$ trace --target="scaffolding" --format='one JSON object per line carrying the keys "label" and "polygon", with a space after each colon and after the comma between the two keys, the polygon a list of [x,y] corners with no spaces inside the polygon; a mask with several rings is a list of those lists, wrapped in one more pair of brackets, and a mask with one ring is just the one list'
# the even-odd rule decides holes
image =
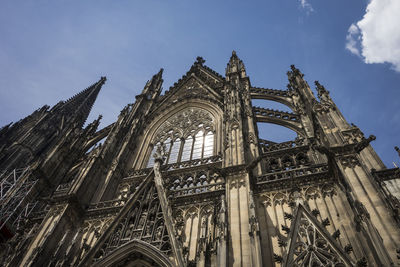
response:
{"label": "scaffolding", "polygon": [[31,173],[29,167],[17,169],[10,171],[4,171],[0,173],[0,230],[11,233],[13,235],[18,228],[19,228],[22,221],[29,216],[29,215],[38,203],[34,201],[37,194],[35,187],[37,180]]}

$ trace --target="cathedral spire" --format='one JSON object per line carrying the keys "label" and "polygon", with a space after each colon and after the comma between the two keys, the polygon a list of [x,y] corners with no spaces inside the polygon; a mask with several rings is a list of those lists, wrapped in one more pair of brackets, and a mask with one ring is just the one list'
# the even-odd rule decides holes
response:
{"label": "cathedral spire", "polygon": [[239,58],[236,53],[237,52],[233,50],[232,53],[232,57],[231,55],[228,65],[227,63],[226,73],[226,77],[227,77],[234,74],[239,74],[240,78],[244,78],[247,76],[244,64]]}
{"label": "cathedral spire", "polygon": [[99,81],[93,84],[87,88],[75,95],[69,99],[60,107],[62,111],[73,117],[81,128],[84,124],[100,91],[102,86],[106,82],[106,77],[101,77]]}

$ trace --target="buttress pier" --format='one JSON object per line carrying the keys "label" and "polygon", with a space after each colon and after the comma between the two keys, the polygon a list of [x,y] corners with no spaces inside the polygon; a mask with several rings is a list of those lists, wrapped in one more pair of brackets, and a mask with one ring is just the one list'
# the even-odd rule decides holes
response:
{"label": "buttress pier", "polygon": [[[376,136],[366,136],[357,126],[348,123],[323,85],[315,81],[316,96],[299,69],[292,65],[288,73],[288,86],[283,90],[252,86],[242,60],[233,52],[223,76],[206,66],[203,58],[199,57],[183,77],[162,94],[162,69],[148,81],[139,95],[123,108],[115,122],[99,130],[101,116],[89,124],[86,120],[99,92],[106,82],[105,77],[69,99],[58,103],[54,107],[44,106],[25,118],[0,128],[0,227],[1,237],[0,266],[199,266],[398,266],[400,253],[400,169],[386,167],[370,145]],[[260,138],[269,135],[259,131],[258,126],[264,123],[276,124],[294,131],[298,135],[294,140],[283,143]],[[287,106],[289,111],[253,106],[254,99],[274,101]]]}

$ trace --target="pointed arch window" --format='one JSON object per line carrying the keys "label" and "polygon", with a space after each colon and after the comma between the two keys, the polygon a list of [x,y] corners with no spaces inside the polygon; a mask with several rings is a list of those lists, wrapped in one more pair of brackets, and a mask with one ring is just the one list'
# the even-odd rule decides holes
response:
{"label": "pointed arch window", "polygon": [[148,161],[147,167],[152,167],[154,164],[154,156],[157,146],[164,145],[168,154],[164,164],[170,164],[185,161],[210,157],[214,155],[214,140],[215,136],[214,131],[214,122],[210,114],[204,110],[191,108],[184,111],[170,118],[161,125],[155,139],[154,146],[151,150]]}

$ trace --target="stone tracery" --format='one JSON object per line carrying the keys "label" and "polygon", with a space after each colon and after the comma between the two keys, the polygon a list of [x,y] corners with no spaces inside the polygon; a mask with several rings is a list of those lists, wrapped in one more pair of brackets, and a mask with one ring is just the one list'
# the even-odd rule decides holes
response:
{"label": "stone tracery", "polygon": [[165,164],[204,158],[214,155],[215,131],[215,122],[211,114],[203,109],[195,108],[187,108],[168,119],[160,126],[152,143],[153,148],[148,162],[146,167],[151,167],[154,163],[153,155],[158,145],[165,144],[167,151],[167,157]]}

